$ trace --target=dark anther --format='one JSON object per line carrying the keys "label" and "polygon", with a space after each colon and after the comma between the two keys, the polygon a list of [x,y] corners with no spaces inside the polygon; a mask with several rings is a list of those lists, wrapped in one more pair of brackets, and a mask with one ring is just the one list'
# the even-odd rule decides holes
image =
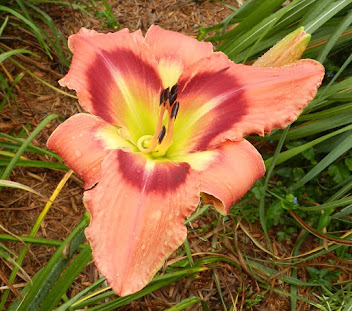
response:
{"label": "dark anther", "polygon": [[171,118],[175,118],[175,120],[179,109],[179,103],[177,100],[177,103],[176,101],[172,107],[171,116]]}
{"label": "dark anther", "polygon": [[158,137],[158,140],[159,144],[160,144],[165,136],[166,132],[166,130],[165,126],[163,126],[160,133]]}
{"label": "dark anther", "polygon": [[165,90],[163,90],[160,95],[160,106],[165,103],[164,98],[164,96]]}
{"label": "dark anther", "polygon": [[176,94],[178,90],[180,85],[176,84],[171,88],[170,95],[171,96],[172,94]]}
{"label": "dark anther", "polygon": [[173,93],[171,91],[169,101],[170,103],[170,105],[171,107],[176,100],[177,98],[177,92]]}
{"label": "dark anther", "polygon": [[169,87],[165,89],[164,92],[164,102],[166,102],[169,98],[170,93],[169,88]]}

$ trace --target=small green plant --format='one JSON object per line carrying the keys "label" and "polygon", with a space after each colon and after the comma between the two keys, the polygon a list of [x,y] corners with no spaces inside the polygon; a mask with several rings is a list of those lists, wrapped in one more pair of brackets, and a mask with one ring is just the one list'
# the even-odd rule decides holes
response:
{"label": "small green plant", "polygon": [[337,280],[341,274],[342,272],[341,270],[331,271],[328,269],[319,269],[312,267],[306,267],[307,271],[311,277],[312,278],[308,281],[315,283],[323,285],[330,289],[331,289],[331,283]]}
{"label": "small green plant", "polygon": [[103,6],[104,4],[105,9],[98,12],[96,12],[96,16],[104,20],[105,21],[104,28],[107,28],[120,29],[120,24],[117,20],[113,13],[112,9],[108,2],[106,0],[102,0]]}

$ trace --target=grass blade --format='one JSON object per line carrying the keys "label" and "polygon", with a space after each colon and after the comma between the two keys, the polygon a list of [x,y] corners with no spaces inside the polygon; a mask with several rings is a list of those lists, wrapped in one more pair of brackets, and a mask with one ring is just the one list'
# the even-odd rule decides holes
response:
{"label": "grass blade", "polygon": [[341,0],[333,3],[325,10],[322,12],[318,18],[316,18],[309,23],[304,25],[306,32],[311,33],[311,34],[318,30],[320,26],[321,26],[325,23],[344,8],[345,7],[351,3],[352,3],[352,0]]}
{"label": "grass blade", "polygon": [[17,182],[14,182],[6,180],[0,180],[0,187],[7,187],[19,189],[27,191],[35,194],[44,198],[44,196],[30,187],[29,187]]}
{"label": "grass blade", "polygon": [[81,272],[92,258],[92,252],[89,246],[80,251],[80,253],[72,262],[69,266],[60,277],[59,279],[52,288],[49,293],[45,298],[42,304],[38,311],[42,311],[53,310],[54,308],[61,299],[62,296],[64,295],[75,279]]}
{"label": "grass blade", "polygon": [[36,127],[36,128],[28,137],[23,143],[14,157],[10,162],[4,171],[0,178],[4,180],[8,178],[12,170],[16,164],[16,163],[22,155],[31,142],[47,124],[52,120],[58,117],[58,115],[52,114],[48,116]]}
{"label": "grass blade", "polygon": [[339,157],[346,152],[352,148],[352,134],[345,139],[343,141],[339,146],[332,151],[322,160],[312,169],[298,182],[291,187],[291,191],[292,190],[296,189],[302,186],[317,175],[322,171],[329,165]]}
{"label": "grass blade", "polygon": [[103,284],[106,281],[105,278],[102,278],[100,279],[80,292],[72,298],[60,306],[59,308],[55,309],[55,311],[65,311],[67,310],[76,302],[82,297],[91,291],[97,288]]}
{"label": "grass blade", "polygon": [[341,35],[351,24],[352,22],[352,10],[350,10],[350,11],[346,16],[341,22],[336,29],[330,36],[327,42],[323,48],[321,50],[317,58],[316,59],[318,62],[323,63],[331,50],[334,46]]}
{"label": "grass blade", "polygon": [[38,55],[28,50],[24,49],[16,49],[6,52],[0,54],[0,63],[4,61],[8,58],[17,54],[22,53],[22,54],[25,53],[33,55],[38,57]]}
{"label": "grass blade", "polygon": [[[72,257],[75,253],[79,245],[85,240],[84,231],[88,224],[85,216],[78,225],[72,232],[61,246],[57,250],[43,269],[38,278],[33,283],[25,297],[16,311],[33,310],[37,310],[52,287],[52,286],[58,278],[63,270],[70,261]],[[87,253],[84,249],[81,253]]]}
{"label": "grass blade", "polygon": [[176,305],[170,308],[166,309],[166,311],[178,311],[186,309],[186,308],[198,303],[201,303],[203,311],[210,311],[210,309],[206,302],[198,297],[193,296],[186,299],[185,299]]}
{"label": "grass blade", "polygon": [[[53,203],[60,192],[62,188],[70,177],[72,175],[73,171],[68,171],[59,183],[58,185],[49,199],[43,210],[38,217],[29,235],[30,237],[34,237],[38,231],[41,224],[44,218],[48,212]],[[9,290],[5,290],[1,298],[0,305],[0,309],[1,311],[4,306],[7,298],[9,294]],[[27,247],[21,249],[17,262],[20,266],[27,252]],[[17,268],[14,268],[11,273],[9,279],[10,283],[14,281],[17,274],[18,270]]]}

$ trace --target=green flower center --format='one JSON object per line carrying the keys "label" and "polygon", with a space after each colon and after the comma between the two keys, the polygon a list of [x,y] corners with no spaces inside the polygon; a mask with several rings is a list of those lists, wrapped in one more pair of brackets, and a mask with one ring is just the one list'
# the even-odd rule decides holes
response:
{"label": "green flower center", "polygon": [[[145,135],[139,138],[137,144],[138,149],[143,153],[150,154],[154,157],[160,157],[164,156],[171,145],[172,145],[173,141],[174,123],[176,119],[178,113],[179,107],[179,103],[180,102],[176,101],[177,97],[177,93],[179,85],[175,84],[171,89],[167,88],[162,91],[160,95],[160,112],[158,121],[154,135]],[[163,125],[163,121],[165,113],[169,114],[168,115],[167,126]]]}

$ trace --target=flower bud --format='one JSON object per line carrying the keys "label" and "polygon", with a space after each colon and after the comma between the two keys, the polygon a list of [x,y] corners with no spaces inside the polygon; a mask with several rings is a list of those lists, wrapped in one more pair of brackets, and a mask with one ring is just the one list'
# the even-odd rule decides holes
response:
{"label": "flower bud", "polygon": [[277,43],[261,57],[253,63],[253,66],[262,67],[278,67],[286,65],[294,62],[300,58],[305,50],[310,40],[311,35],[304,32],[304,27],[301,27],[289,34],[287,36]]}

